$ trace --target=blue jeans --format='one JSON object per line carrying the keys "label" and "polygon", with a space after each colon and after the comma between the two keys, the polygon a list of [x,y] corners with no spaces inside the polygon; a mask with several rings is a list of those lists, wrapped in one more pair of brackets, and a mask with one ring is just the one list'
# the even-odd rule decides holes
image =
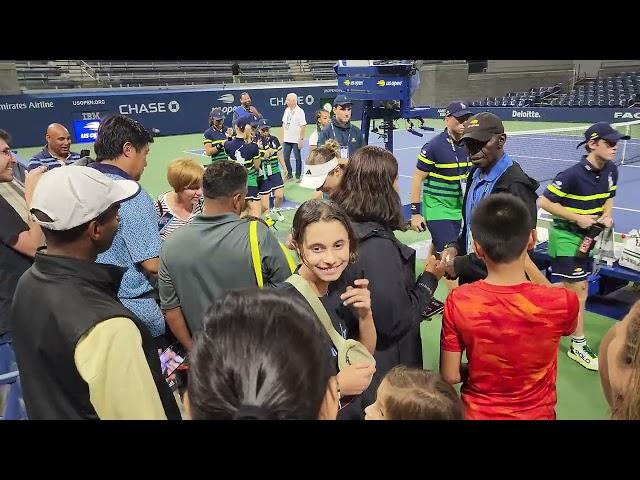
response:
{"label": "blue jeans", "polygon": [[297,143],[284,142],[283,147],[283,152],[285,164],[287,168],[289,175],[293,175],[293,172],[290,160],[291,153],[293,149],[296,161],[296,178],[300,178],[302,173],[302,165],[301,152],[299,147]]}

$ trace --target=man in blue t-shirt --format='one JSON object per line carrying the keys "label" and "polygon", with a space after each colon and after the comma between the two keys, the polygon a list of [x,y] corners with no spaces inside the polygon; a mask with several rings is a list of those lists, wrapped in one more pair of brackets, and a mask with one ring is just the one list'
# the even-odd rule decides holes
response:
{"label": "man in blue t-shirt", "polygon": [[234,128],[238,119],[243,116],[251,114],[255,115],[258,119],[258,120],[262,118],[262,116],[255,106],[252,105],[251,97],[248,92],[243,92],[240,96],[240,101],[241,105],[237,107],[234,111],[232,121]]}

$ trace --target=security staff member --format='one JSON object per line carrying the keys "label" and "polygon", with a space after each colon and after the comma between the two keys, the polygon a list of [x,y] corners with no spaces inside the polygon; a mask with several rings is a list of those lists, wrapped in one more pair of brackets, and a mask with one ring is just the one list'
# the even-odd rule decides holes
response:
{"label": "security staff member", "polygon": [[338,95],[334,100],[333,105],[333,109],[335,116],[331,121],[332,122],[319,133],[317,145],[321,146],[329,139],[335,139],[341,146],[340,158],[348,158],[359,148],[365,145],[364,139],[359,128],[351,123],[352,110],[353,104],[345,95]]}

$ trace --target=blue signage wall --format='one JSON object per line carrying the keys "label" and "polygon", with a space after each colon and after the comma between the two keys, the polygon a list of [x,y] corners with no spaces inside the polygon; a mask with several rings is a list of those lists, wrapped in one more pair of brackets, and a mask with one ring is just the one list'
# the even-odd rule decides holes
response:
{"label": "blue signage wall", "polygon": [[[142,123],[149,129],[158,129],[162,135],[171,135],[203,132],[208,126],[208,113],[212,107],[221,107],[227,116],[227,123],[230,124],[233,111],[239,104],[240,93],[246,90],[250,93],[254,105],[275,126],[280,126],[287,93],[294,91],[298,96],[299,105],[305,110],[308,124],[315,122],[315,111],[321,108],[326,101],[330,102],[341,90],[325,86],[293,86],[266,88],[254,88],[247,85],[237,89],[171,89],[82,91],[74,92],[0,96],[0,128],[7,130],[13,136],[12,147],[23,147],[43,144],[46,127],[53,122],[63,123],[69,130],[75,143],[94,141],[98,122],[108,113],[119,113],[128,115]],[[471,110],[493,112],[505,120],[572,122],[586,123],[599,121],[620,122],[640,119],[640,109],[590,108],[530,108],[488,107]],[[353,119],[360,119],[362,110],[361,102],[354,102]],[[444,117],[444,108],[432,108],[430,118]]]}
{"label": "blue signage wall", "polygon": [[[98,121],[110,112],[128,115],[142,123],[146,128],[159,130],[162,135],[171,135],[204,132],[208,126],[208,113],[212,107],[221,107],[227,116],[226,123],[230,125],[234,109],[240,104],[239,97],[243,91],[249,92],[256,107],[274,126],[280,126],[285,106],[286,94],[294,91],[298,96],[299,105],[304,109],[308,124],[315,123],[315,111],[320,109],[326,101],[331,102],[338,93],[337,89],[324,86],[290,86],[264,89],[245,86],[236,90],[188,89],[158,89],[127,91],[115,90],[0,96],[0,128],[7,130],[12,135],[12,147],[36,146],[44,143],[45,130],[49,124],[57,122],[67,126],[75,143],[94,141]],[[360,119],[361,108],[355,104],[354,119]]]}

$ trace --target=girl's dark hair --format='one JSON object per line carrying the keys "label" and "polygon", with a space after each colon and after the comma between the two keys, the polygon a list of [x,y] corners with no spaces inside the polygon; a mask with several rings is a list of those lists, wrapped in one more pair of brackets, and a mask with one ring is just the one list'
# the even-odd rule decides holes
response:
{"label": "girl's dark hair", "polygon": [[329,353],[331,344],[321,325],[302,300],[280,291],[269,289],[248,289],[230,292],[215,302],[205,315],[203,329],[195,335],[194,346],[190,353],[190,365],[188,389],[192,418],[196,420],[262,419],[318,419],[329,381],[335,373]]}
{"label": "girl's dark hair", "polygon": [[321,129],[320,121],[320,117],[323,112],[330,113],[323,109],[320,109],[316,111],[316,128],[318,133],[320,133]]}
{"label": "girl's dark hair", "polygon": [[341,207],[332,201],[321,199],[313,199],[305,202],[297,209],[293,220],[292,231],[292,237],[298,246],[299,253],[302,261],[304,260],[302,246],[304,240],[305,230],[310,224],[322,221],[339,221],[346,229],[349,241],[350,257],[354,262],[356,254],[358,241],[349,218]]}
{"label": "girl's dark hair", "polygon": [[380,147],[374,146],[366,146],[357,150],[350,159],[344,171],[342,180],[336,191],[332,196],[332,200],[339,204],[353,221],[375,221],[390,230],[402,230],[406,227],[400,198],[393,185],[398,175],[398,163],[392,153]]}
{"label": "girl's dark hair", "polygon": [[461,402],[454,388],[436,373],[426,370],[399,365],[393,368],[384,378],[386,384],[384,406],[388,419],[393,420],[463,420],[463,415]]}

